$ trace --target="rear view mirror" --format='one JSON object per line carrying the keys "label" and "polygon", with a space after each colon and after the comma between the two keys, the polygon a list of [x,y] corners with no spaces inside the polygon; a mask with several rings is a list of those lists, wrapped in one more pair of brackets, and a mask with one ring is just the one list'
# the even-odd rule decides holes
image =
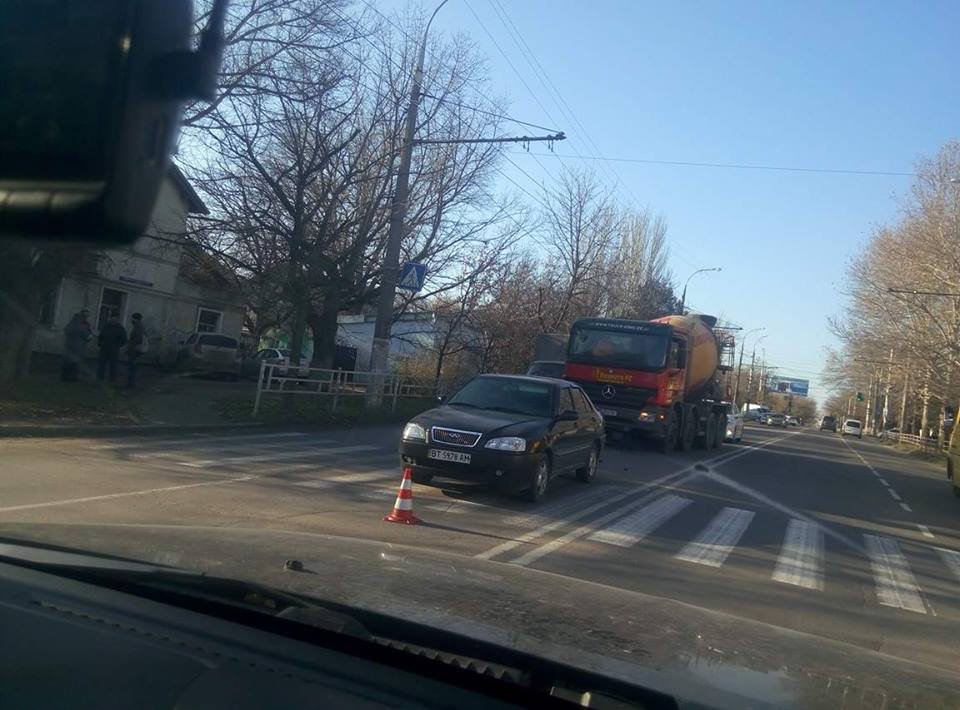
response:
{"label": "rear view mirror", "polygon": [[186,100],[212,97],[222,52],[223,23],[227,0],[216,0],[197,52],[190,50],[193,19],[190,0],[6,0],[0,3],[0,163],[0,236],[45,237],[74,240],[123,242],[135,240],[145,230],[174,145]]}

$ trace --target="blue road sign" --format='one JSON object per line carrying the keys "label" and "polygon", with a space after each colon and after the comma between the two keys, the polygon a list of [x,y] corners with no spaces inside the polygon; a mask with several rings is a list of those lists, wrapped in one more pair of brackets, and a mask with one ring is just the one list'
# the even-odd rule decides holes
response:
{"label": "blue road sign", "polygon": [[809,386],[809,380],[796,378],[773,376],[769,386],[770,391],[799,396],[808,396]]}
{"label": "blue road sign", "polygon": [[426,271],[426,265],[410,262],[406,262],[401,267],[397,284],[397,288],[408,290],[414,292],[419,291],[422,287],[425,279]]}

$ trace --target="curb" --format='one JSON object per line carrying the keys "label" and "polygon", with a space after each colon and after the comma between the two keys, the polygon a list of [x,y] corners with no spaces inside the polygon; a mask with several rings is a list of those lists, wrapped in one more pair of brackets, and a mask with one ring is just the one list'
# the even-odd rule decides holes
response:
{"label": "curb", "polygon": [[173,424],[117,425],[0,425],[0,438],[45,438],[91,436],[89,437],[128,435],[132,436],[149,434],[211,432],[252,429],[253,428],[285,428],[256,423],[232,423],[188,426]]}

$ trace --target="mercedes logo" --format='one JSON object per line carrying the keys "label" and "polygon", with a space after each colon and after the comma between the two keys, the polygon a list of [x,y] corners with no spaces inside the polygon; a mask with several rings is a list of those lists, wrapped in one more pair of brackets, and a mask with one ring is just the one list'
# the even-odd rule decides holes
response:
{"label": "mercedes logo", "polygon": [[616,392],[615,388],[611,385],[605,385],[602,390],[602,397],[605,399],[610,399],[615,396]]}

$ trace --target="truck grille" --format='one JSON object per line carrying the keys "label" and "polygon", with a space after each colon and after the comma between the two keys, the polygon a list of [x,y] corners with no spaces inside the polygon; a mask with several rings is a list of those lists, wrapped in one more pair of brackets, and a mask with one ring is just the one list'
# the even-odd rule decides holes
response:
{"label": "truck grille", "polygon": [[471,447],[475,446],[481,437],[481,433],[436,427],[432,427],[431,432],[431,440],[435,442],[456,446],[467,447]]}
{"label": "truck grille", "polygon": [[[648,400],[655,395],[656,389],[643,388],[620,385],[610,385],[602,383],[588,382],[577,382],[590,398],[596,407],[624,407],[640,409],[645,406]],[[604,397],[604,390],[609,387],[613,387],[613,395]]]}

